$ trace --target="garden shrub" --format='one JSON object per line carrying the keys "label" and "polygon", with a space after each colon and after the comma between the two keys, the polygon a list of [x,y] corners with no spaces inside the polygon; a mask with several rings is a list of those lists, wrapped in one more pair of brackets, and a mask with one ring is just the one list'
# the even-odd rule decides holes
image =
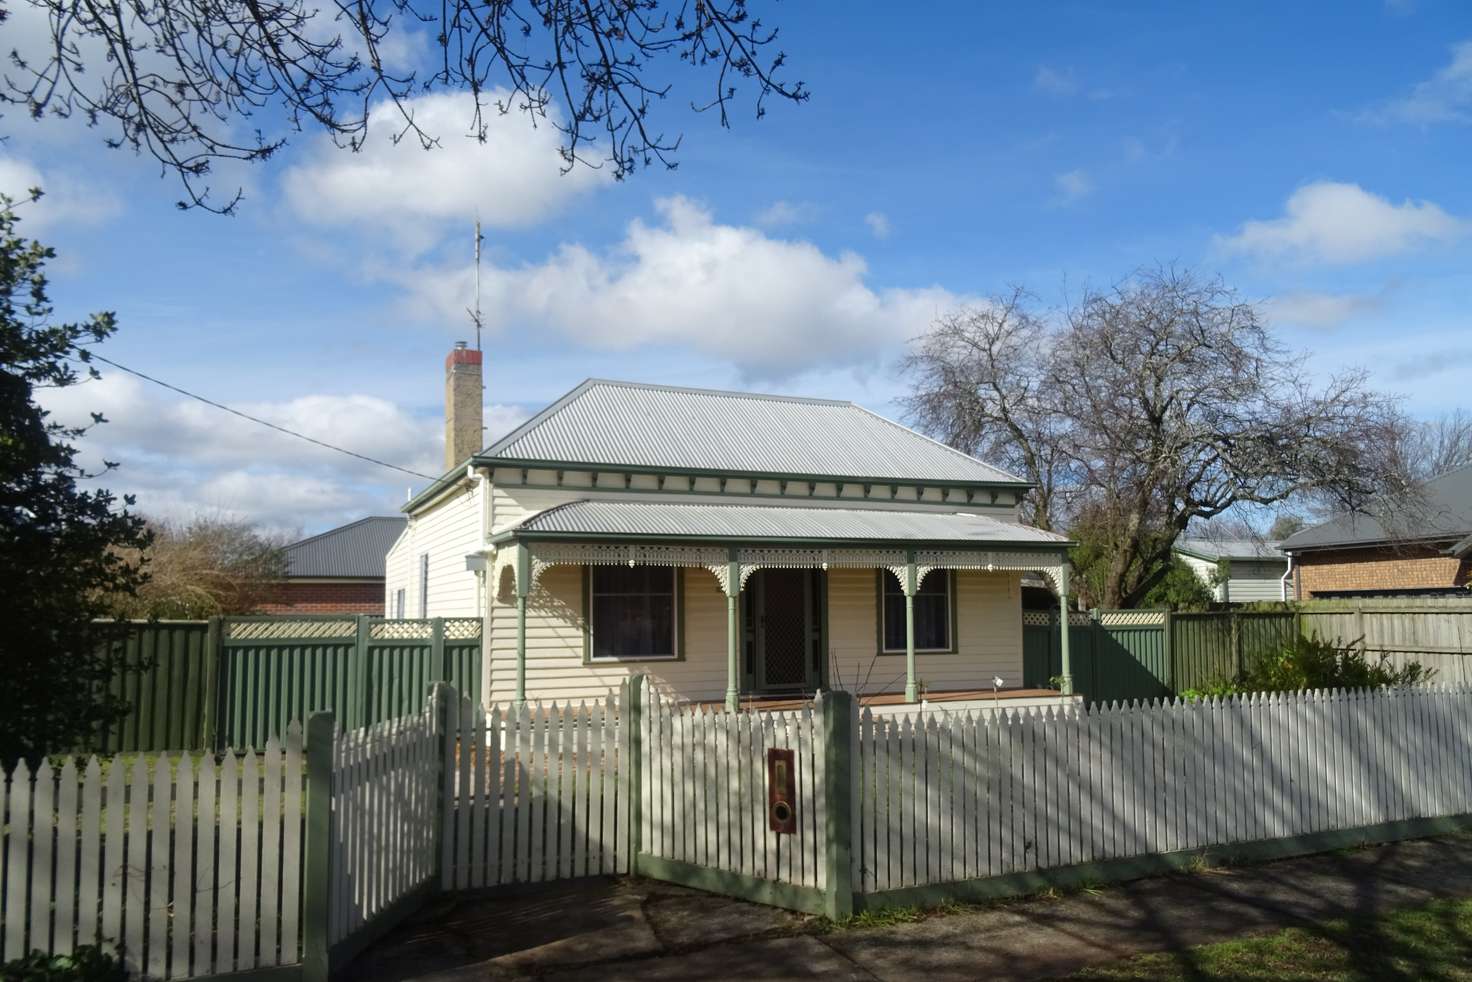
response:
{"label": "garden shrub", "polygon": [[38,950],[0,966],[0,982],[124,982],[127,978],[127,972],[120,958],[111,952],[94,945],[82,945],[69,955],[51,955]]}
{"label": "garden shrub", "polygon": [[1362,639],[1348,644],[1315,638],[1295,637],[1275,650],[1263,655],[1235,679],[1224,679],[1181,693],[1187,699],[1221,697],[1253,692],[1289,692],[1320,689],[1349,689],[1411,686],[1428,683],[1436,672],[1414,661],[1396,667],[1384,653],[1372,659]]}

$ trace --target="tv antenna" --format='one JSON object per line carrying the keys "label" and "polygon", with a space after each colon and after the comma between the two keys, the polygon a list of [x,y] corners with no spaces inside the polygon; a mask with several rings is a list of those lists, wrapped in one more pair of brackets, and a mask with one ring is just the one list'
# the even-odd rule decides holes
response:
{"label": "tv antenna", "polygon": [[480,221],[478,217],[475,222],[474,251],[475,275],[474,298],[474,308],[468,311],[476,331],[476,350],[480,351],[482,347],[481,337],[482,333],[481,289],[480,277],[481,271],[481,254],[483,238]]}

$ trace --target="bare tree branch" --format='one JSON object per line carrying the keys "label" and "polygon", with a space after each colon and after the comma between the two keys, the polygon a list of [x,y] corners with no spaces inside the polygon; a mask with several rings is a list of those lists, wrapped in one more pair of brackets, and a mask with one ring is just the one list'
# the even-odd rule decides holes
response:
{"label": "bare tree branch", "polygon": [[[753,86],[758,119],[772,96],[800,104],[809,94],[803,83],[783,80],[786,55],[777,48],[778,32],[750,15],[747,0],[445,0],[438,5],[410,0],[336,0],[328,11],[294,0],[11,0],[46,12],[52,41],[44,52],[11,50],[0,97],[37,117],[79,117],[92,126],[107,125],[106,144],[150,155],[184,183],[183,206],[233,213],[241,193],[217,197],[208,183],[212,166],[220,161],[264,162],[277,152],[290,134],[316,128],[350,150],[362,146],[371,103],[388,102],[402,115],[403,131],[431,150],[439,138],[416,123],[409,99],[439,89],[468,90],[475,99],[469,132],[485,141],[490,114],[524,113],[532,125],[551,123],[561,132],[564,167],[610,164],[619,179],[655,162],[674,168],[680,137],[667,135],[655,122],[654,108],[674,87],[671,60],[714,76],[712,97],[691,107],[717,110],[725,127],[741,82]],[[384,45],[411,30],[431,34],[439,54],[423,72],[386,68]]]}

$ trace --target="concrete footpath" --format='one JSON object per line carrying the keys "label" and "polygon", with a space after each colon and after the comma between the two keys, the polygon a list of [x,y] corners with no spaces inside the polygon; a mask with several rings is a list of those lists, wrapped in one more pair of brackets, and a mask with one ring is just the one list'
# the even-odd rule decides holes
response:
{"label": "concrete footpath", "polygon": [[1444,897],[1472,897],[1472,835],[1457,835],[1244,867],[1159,877],[1091,891],[975,907],[884,927],[835,928],[816,919],[645,880],[599,879],[562,883],[514,894],[436,901],[360,956],[343,976],[373,982],[455,982],[496,979],[596,980],[641,979],[792,979],[817,977],[872,980],[1046,979],[1138,952],[1172,950],[1336,918],[1362,918]]}

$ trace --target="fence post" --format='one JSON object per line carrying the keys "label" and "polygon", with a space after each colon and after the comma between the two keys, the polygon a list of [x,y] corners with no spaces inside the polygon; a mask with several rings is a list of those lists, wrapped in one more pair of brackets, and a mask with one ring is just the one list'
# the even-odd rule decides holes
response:
{"label": "fence post", "polygon": [[371,631],[369,621],[365,615],[359,613],[356,617],[355,648],[354,655],[350,662],[353,690],[351,704],[345,708],[344,726],[358,728],[369,725],[373,718],[368,702],[370,692],[375,688],[369,685],[368,676],[371,670],[370,651]]}
{"label": "fence post", "polygon": [[328,982],[332,971],[331,948],[331,916],[330,899],[336,871],[332,867],[332,782],[336,719],[331,711],[315,712],[308,718],[305,747],[307,779],[305,852],[302,915],[303,947],[302,975],[304,982]]}
{"label": "fence post", "polygon": [[217,720],[220,710],[220,692],[219,681],[223,667],[223,652],[221,617],[213,616],[208,619],[204,652],[202,660],[205,667],[203,710],[199,748],[217,753],[220,749],[217,743]]}
{"label": "fence post", "polygon": [[821,707],[825,784],[825,826],[822,843],[825,868],[825,914],[832,920],[844,920],[853,914],[852,852],[853,766],[853,740],[856,705],[853,695],[845,691],[823,692]]}
{"label": "fence post", "polygon": [[1235,677],[1240,678],[1244,672],[1239,619],[1236,612],[1229,612],[1229,634],[1231,647],[1235,668]]}
{"label": "fence post", "polygon": [[[448,831],[453,821],[451,805],[454,793],[454,761],[459,725],[452,726],[452,720],[458,725],[461,707],[456,690],[445,682],[435,681],[430,684],[428,696],[437,733],[441,736],[436,786],[438,805],[435,816],[434,849],[442,888],[450,888],[451,865],[449,861],[451,843]],[[451,713],[451,700],[455,700],[455,713]]]}
{"label": "fence post", "polygon": [[626,700],[627,712],[626,721],[629,751],[626,766],[629,822],[627,845],[629,875],[638,875],[638,859],[642,846],[642,721],[643,713],[642,698],[646,677],[642,674],[635,674],[628,679]]}
{"label": "fence post", "polygon": [[1166,675],[1165,683],[1171,695],[1178,694],[1177,679],[1177,670],[1175,662],[1175,647],[1173,641],[1173,611],[1168,608],[1163,612],[1162,635],[1163,668]]}
{"label": "fence post", "polygon": [[435,666],[438,673],[438,680],[449,681],[452,675],[445,659],[444,628],[444,617],[435,617],[431,623],[431,664]]}

